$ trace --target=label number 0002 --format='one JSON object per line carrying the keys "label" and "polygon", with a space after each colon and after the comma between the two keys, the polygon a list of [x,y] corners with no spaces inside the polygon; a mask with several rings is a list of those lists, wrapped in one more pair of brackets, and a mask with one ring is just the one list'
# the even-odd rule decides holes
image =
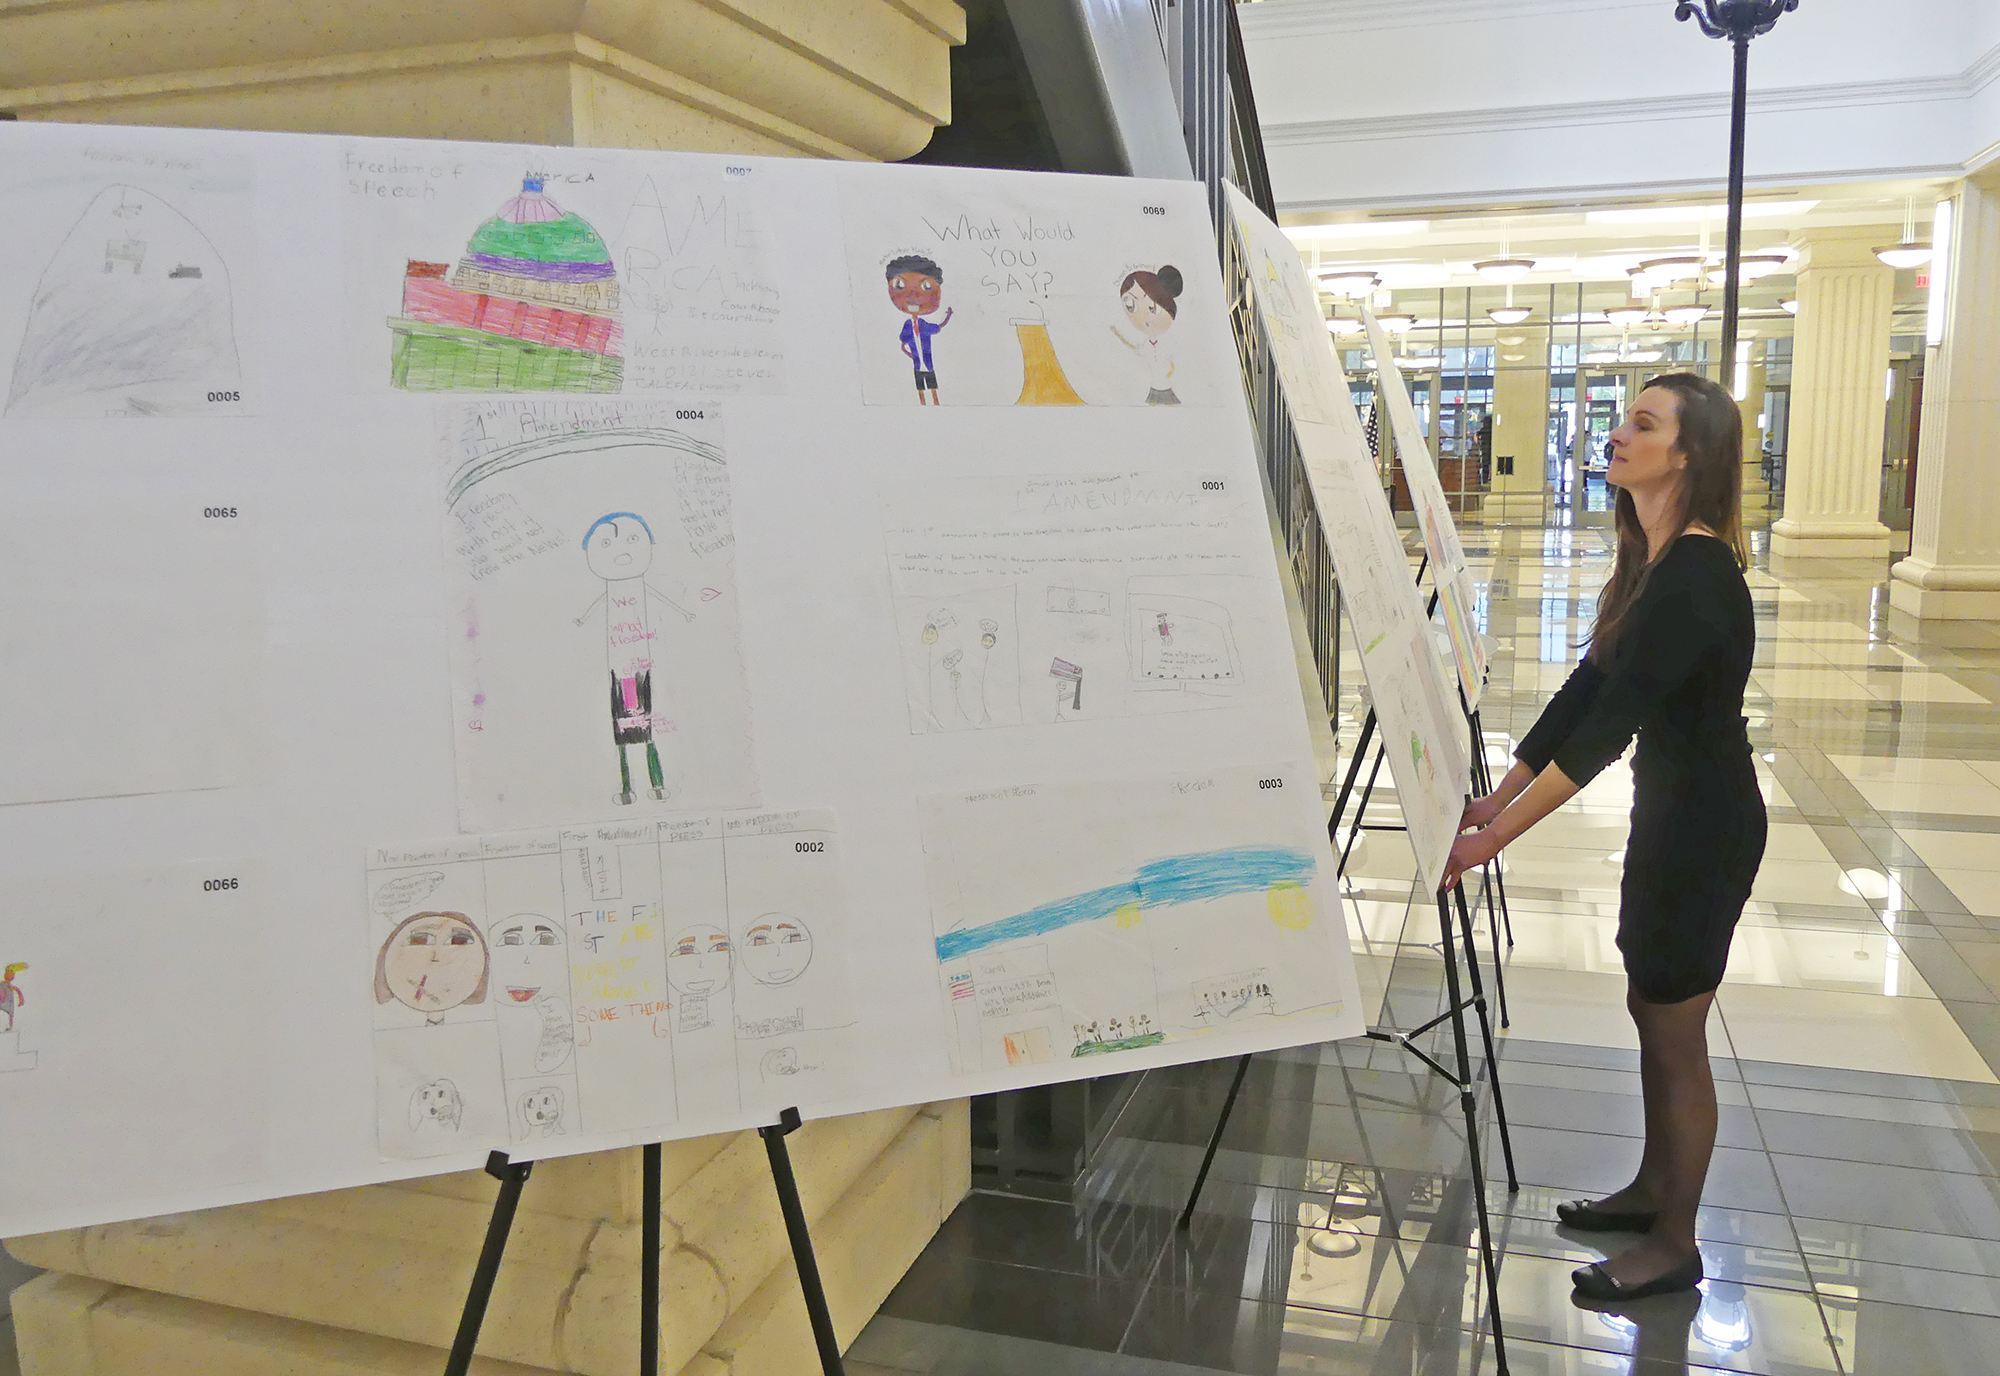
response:
{"label": "label number 0002", "polygon": [[204,880],[202,886],[204,892],[213,892],[235,890],[239,888],[239,879],[235,877]]}
{"label": "label number 0002", "polygon": [[1272,778],[1268,779],[1260,779],[1258,782],[1259,789],[1278,789],[1283,787],[1283,780],[1280,778]]}
{"label": "label number 0002", "polygon": [[825,851],[825,841],[802,841],[795,843],[795,853],[820,853]]}

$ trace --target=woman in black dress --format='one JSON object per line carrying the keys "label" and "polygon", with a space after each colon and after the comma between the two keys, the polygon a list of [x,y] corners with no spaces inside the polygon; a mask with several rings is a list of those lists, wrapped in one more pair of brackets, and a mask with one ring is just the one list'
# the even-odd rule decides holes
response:
{"label": "woman in black dress", "polygon": [[1446,881],[1480,865],[1572,796],[1638,736],[1630,833],[1622,878],[1618,941],[1628,978],[1628,1006],[1639,1034],[1646,1134],[1643,1160],[1633,1181],[1603,1200],[1560,1204],[1558,1218],[1574,1230],[1643,1232],[1644,1240],[1611,1260],[1577,1269],[1572,1279],[1585,1298],[1615,1301],[1690,1289],[1703,1278],[1694,1225],[1714,1143],[1717,1115],[1704,1026],[1726,964],[1730,941],[1763,855],[1767,826],[1741,709],[1756,642],[1740,523],[1741,419],[1728,393],[1708,379],[1682,372],[1652,379],[1613,436],[1608,480],[1616,489],[1616,565],[1600,600],[1587,656],[1547,706],[1495,792],[1468,805]]}

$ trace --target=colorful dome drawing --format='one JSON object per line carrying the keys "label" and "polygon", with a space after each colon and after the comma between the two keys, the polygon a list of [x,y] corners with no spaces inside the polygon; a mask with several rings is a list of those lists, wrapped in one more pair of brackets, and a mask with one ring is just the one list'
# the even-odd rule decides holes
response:
{"label": "colorful dome drawing", "polygon": [[404,281],[402,317],[392,319],[392,384],[410,391],[619,391],[622,385],[618,282],[609,251],[593,225],[548,198],[542,178],[527,177],[516,195],[476,229],[455,269],[444,263],[409,260]]}

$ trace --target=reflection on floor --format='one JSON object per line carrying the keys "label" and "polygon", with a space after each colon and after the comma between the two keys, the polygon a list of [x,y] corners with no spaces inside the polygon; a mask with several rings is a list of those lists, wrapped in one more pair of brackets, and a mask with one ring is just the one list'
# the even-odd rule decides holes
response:
{"label": "reflection on floor", "polygon": [[[1556,1201],[1622,1184],[1637,1162],[1641,1119],[1636,1059],[1613,936],[1631,776],[1616,766],[1507,854],[1512,927],[1501,1070],[1522,1190],[1490,1184],[1511,1367],[1520,1373],[1992,1373],[2000,1362],[2000,852],[2000,625],[1892,622],[1880,568],[1770,569],[1760,555],[1751,575],[1762,639],[1747,709],[1772,817],[1771,843],[1709,1030],[1722,1108],[1719,1143],[1700,1228],[1709,1279],[1700,1298],[1658,1298],[1610,1315],[1573,1304],[1568,1270],[1604,1254],[1551,1226]],[[854,1346],[852,1371],[963,1376],[1199,1373],[1481,1373],[1493,1370],[1463,1134],[1454,1094],[1394,1048],[1358,1041],[1257,1057],[1191,1230],[1172,1228],[1232,1071],[1224,1062],[1148,1075],[1100,1156],[1062,1203],[980,1192],[967,1199]],[[1468,531],[1496,653],[1483,722],[1498,766],[1567,671],[1610,561],[1606,531]],[[1414,898],[1403,838],[1372,833],[1350,867],[1351,929],[1372,999],[1412,1025],[1411,995],[1436,1000],[1435,907]],[[1500,1160],[1486,1133],[1488,1181]]]}

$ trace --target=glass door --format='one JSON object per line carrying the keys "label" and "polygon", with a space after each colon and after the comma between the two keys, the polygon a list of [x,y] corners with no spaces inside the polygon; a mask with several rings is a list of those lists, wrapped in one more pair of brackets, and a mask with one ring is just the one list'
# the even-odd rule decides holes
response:
{"label": "glass door", "polygon": [[1592,367],[1583,368],[1582,404],[1570,450],[1570,468],[1565,487],[1573,527],[1601,527],[1611,525],[1614,494],[1607,481],[1610,434],[1622,424],[1627,405],[1643,382],[1636,369]]}

